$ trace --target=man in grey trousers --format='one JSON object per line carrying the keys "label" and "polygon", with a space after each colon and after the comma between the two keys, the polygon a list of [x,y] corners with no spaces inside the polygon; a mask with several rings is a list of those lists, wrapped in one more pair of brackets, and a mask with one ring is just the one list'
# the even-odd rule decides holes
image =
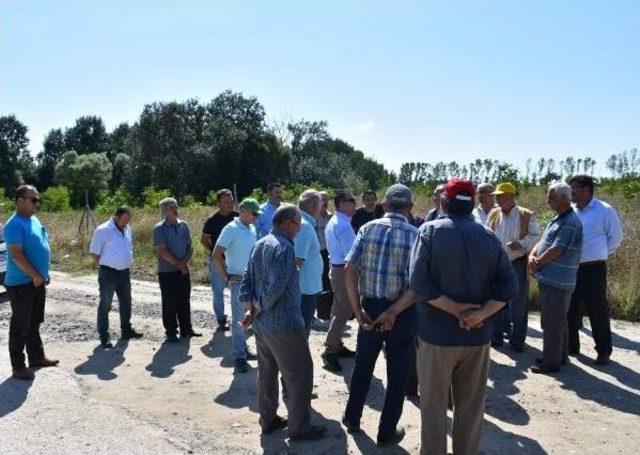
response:
{"label": "man in grey trousers", "polygon": [[[310,424],[311,408],[310,404],[313,385],[313,366],[301,306],[301,294],[299,284],[299,273],[296,266],[293,240],[301,226],[301,216],[297,208],[290,204],[282,204],[275,212],[273,219],[273,228],[270,233],[259,240],[252,249],[247,270],[242,281],[239,300],[248,309],[242,322],[243,328],[253,324],[257,347],[258,365],[258,403],[262,433],[269,434],[288,425],[288,436],[294,440],[309,440],[323,438],[327,427]],[[283,382],[283,398],[288,410],[288,420],[277,415],[278,401],[278,376],[280,372]]]}

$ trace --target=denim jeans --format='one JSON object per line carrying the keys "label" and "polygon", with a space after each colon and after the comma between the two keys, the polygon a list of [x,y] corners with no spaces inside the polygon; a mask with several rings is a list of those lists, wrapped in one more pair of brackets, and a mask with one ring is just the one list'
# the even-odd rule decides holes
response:
{"label": "denim jeans", "polygon": [[301,304],[302,316],[304,321],[305,327],[306,332],[308,337],[310,332],[312,324],[314,320],[314,316],[317,306],[317,294],[302,294]]}
{"label": "denim jeans", "polygon": [[[398,315],[393,328],[390,332],[365,331],[360,327],[358,332],[355,364],[351,380],[349,397],[345,412],[345,419],[354,424],[359,424],[371,381],[376,361],[383,344],[385,348],[387,364],[387,386],[384,405],[378,431],[378,437],[384,438],[393,434],[402,413],[409,370],[410,356],[413,352],[412,347],[416,333],[416,309],[415,305]],[[383,299],[363,299],[363,307],[370,317],[374,320],[394,302]]]}
{"label": "denim jeans", "polygon": [[511,262],[517,278],[519,287],[516,296],[509,300],[508,304],[497,316],[494,323],[493,342],[495,343],[502,344],[504,335],[503,331],[506,325],[512,323],[510,342],[511,345],[517,348],[524,348],[528,326],[528,316],[529,284],[526,260],[518,260]]}
{"label": "denim jeans", "polygon": [[230,283],[232,318],[232,337],[233,355],[235,359],[247,359],[247,351],[246,334],[244,329],[239,324],[245,313],[245,308],[239,299],[240,289],[240,282]]}
{"label": "denim jeans", "polygon": [[109,313],[111,309],[114,292],[117,294],[119,302],[119,309],[121,333],[124,334],[131,330],[131,288],[130,273],[129,269],[119,271],[105,266],[100,266],[98,273],[99,292],[100,298],[97,315],[97,329],[99,336],[101,342],[106,342],[109,338]]}
{"label": "denim jeans", "polygon": [[224,295],[225,281],[223,277],[217,272],[214,261],[210,257],[209,262],[209,274],[213,297],[213,310],[219,324],[223,323],[226,319],[224,304]]}

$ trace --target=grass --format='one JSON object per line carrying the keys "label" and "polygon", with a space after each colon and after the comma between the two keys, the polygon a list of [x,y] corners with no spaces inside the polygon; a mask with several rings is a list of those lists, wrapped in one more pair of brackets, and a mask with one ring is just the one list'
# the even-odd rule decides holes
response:
{"label": "grass", "polygon": [[[608,202],[618,209],[624,226],[625,238],[620,248],[609,261],[609,287],[608,292],[612,307],[612,312],[615,317],[636,321],[640,319],[640,199],[625,199],[621,194],[600,194],[597,196]],[[82,274],[91,271],[91,261],[88,255],[88,244],[90,240],[90,234],[78,234],[78,227],[82,213],[78,210],[58,213],[41,213],[40,217],[49,232],[52,245],[52,267],[57,270],[78,274]],[[153,227],[159,220],[158,210],[153,209],[136,209],[132,223],[134,234],[134,253],[135,263],[132,276],[139,279],[155,280],[155,268],[156,260],[152,251],[151,236]],[[191,268],[194,283],[208,283],[207,269],[205,265],[207,253],[199,243],[200,233],[204,220],[213,212],[212,208],[197,206],[181,209],[181,217],[187,221],[191,229],[194,246],[194,256]],[[546,204],[546,194],[543,188],[533,188],[519,197],[518,203],[534,210],[537,214],[542,228],[553,215]],[[424,214],[430,206],[428,197],[418,197],[415,213]],[[531,297],[534,304],[537,296],[537,289],[532,279]],[[99,223],[105,221],[107,217],[103,216],[98,219]]]}

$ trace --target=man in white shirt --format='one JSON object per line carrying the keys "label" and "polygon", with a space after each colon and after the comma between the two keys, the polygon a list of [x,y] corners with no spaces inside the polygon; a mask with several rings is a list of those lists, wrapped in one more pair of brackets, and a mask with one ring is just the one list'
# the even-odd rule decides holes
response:
{"label": "man in white shirt", "polygon": [[515,297],[510,300],[507,307],[502,311],[502,324],[498,323],[494,324],[494,332],[491,346],[498,347],[504,345],[504,332],[508,332],[511,327],[510,347],[517,352],[522,352],[524,348],[528,324],[528,302],[529,286],[527,270],[527,262],[528,254],[540,239],[541,233],[534,213],[529,209],[516,205],[516,186],[509,182],[499,183],[493,194],[496,198],[498,206],[490,211],[485,224],[496,234],[512,265],[518,280],[519,290]]}
{"label": "man in white shirt", "polygon": [[97,317],[97,327],[102,348],[114,347],[110,341],[108,316],[110,311],[114,293],[118,295],[121,330],[121,338],[125,340],[142,338],[143,334],[135,331],[131,326],[131,291],[130,268],[133,262],[132,241],[132,232],[129,224],[131,217],[131,209],[123,206],[117,209],[110,219],[96,228],[93,234],[89,251],[95,265],[98,269],[98,278],[100,298]]}
{"label": "man in white shirt", "polygon": [[496,207],[495,200],[495,196],[493,195],[494,187],[489,183],[482,183],[477,186],[477,193],[478,205],[474,209],[472,214],[478,223],[482,224],[486,224],[486,221],[491,210]]}
{"label": "man in white shirt", "polygon": [[569,354],[577,356],[580,350],[579,331],[582,326],[583,311],[585,307],[589,316],[597,353],[596,365],[604,365],[609,363],[612,347],[609,307],[606,295],[607,283],[607,259],[619,246],[623,238],[623,229],[616,210],[608,204],[594,197],[594,181],[591,176],[579,175],[572,178],[569,183],[572,188],[572,196],[574,203],[574,210],[582,222],[583,234],[582,250],[575,288],[568,315],[569,339]]}
{"label": "man in white shirt", "polygon": [[325,237],[331,265],[330,272],[330,278],[334,296],[334,300],[331,310],[331,320],[325,344],[326,348],[322,356],[325,366],[329,371],[338,372],[342,370],[339,360],[340,357],[354,357],[355,353],[344,346],[341,339],[344,328],[352,313],[345,282],[345,259],[355,240],[355,234],[350,222],[356,208],[356,199],[349,190],[337,190],[334,197],[336,211],[327,224],[325,231]]}

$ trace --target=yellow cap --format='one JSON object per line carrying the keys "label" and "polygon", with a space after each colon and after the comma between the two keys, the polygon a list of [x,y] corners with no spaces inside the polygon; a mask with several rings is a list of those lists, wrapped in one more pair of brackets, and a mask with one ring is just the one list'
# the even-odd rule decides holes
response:
{"label": "yellow cap", "polygon": [[514,184],[510,182],[504,182],[506,183],[501,183],[497,185],[496,190],[491,194],[496,195],[510,194],[515,195],[516,193],[516,188]]}

